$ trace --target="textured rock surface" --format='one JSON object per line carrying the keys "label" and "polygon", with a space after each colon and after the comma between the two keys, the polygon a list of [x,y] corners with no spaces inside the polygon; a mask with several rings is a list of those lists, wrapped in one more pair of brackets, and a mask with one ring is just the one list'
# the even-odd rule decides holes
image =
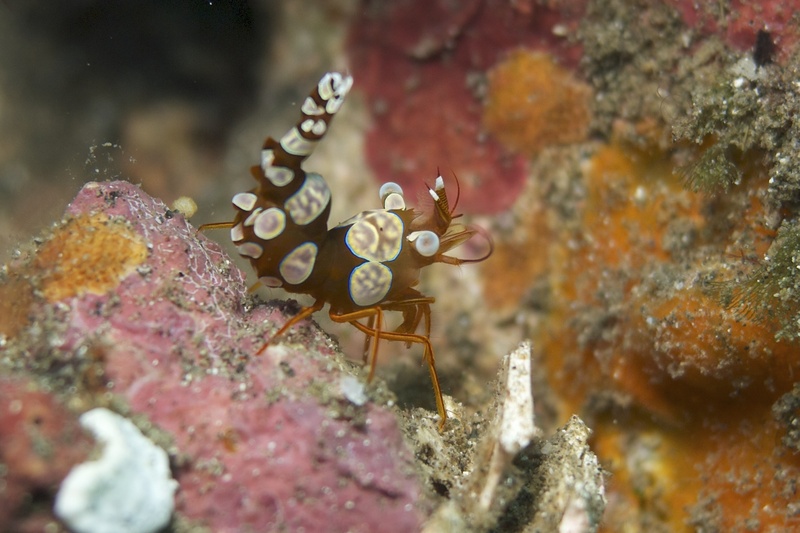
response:
{"label": "textured rock surface", "polygon": [[[180,216],[127,182],[88,183],[68,208],[69,219],[56,228],[41,248],[62,247],[45,265],[36,258],[11,265],[5,281],[19,292],[32,294],[28,309],[19,309],[15,330],[5,338],[4,360],[11,372],[31,374],[48,386],[70,396],[78,411],[109,403],[129,412],[150,437],[168,449],[179,486],[175,501],[182,520],[217,531],[318,530],[336,531],[415,530],[424,514],[419,484],[392,411],[371,402],[356,406],[342,394],[342,379],[353,373],[353,366],[341,358],[325,335],[314,327],[300,325],[281,343],[254,357],[264,338],[286,317],[271,305],[258,305],[252,310],[241,307],[248,299],[243,275],[215,245],[202,236]],[[109,253],[125,268],[108,268]]]}

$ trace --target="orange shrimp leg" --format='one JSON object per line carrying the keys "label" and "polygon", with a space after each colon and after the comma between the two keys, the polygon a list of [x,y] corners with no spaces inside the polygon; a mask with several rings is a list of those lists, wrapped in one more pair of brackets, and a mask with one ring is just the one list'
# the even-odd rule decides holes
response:
{"label": "orange shrimp leg", "polygon": [[202,232],[210,230],[223,229],[229,229],[234,226],[234,222],[232,221],[230,222],[224,222],[208,223],[201,225],[197,230]]}
{"label": "orange shrimp leg", "polygon": [[260,349],[256,353],[256,355],[260,355],[274,340],[283,334],[296,324],[324,307],[324,300],[318,299],[310,306],[302,308],[300,312],[287,321],[272,337],[268,339]]}
{"label": "orange shrimp leg", "polygon": [[[439,380],[435,365],[435,360],[432,345],[429,339],[430,329],[430,311],[428,301],[433,298],[421,297],[422,304],[413,300],[392,303],[388,306],[393,310],[410,306],[415,306],[419,309],[413,315],[405,313],[406,309],[402,309],[406,317],[413,317],[413,322],[418,324],[421,316],[425,318],[426,336],[403,331],[388,332],[380,328],[384,306],[363,309],[352,313],[340,314],[330,313],[331,320],[341,323],[348,322],[367,335],[374,338],[371,361],[371,366],[368,379],[373,378],[377,356],[377,344],[379,339],[383,339],[424,345],[424,359],[427,363],[433,388],[437,410],[440,417],[439,430],[443,430],[447,417]],[[357,319],[375,317],[376,325],[372,328],[360,323]]]}

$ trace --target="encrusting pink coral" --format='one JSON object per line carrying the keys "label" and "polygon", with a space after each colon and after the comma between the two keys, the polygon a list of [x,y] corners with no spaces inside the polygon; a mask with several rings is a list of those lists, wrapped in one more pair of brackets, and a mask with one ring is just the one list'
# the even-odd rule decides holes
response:
{"label": "encrusting pink coral", "polygon": [[0,473],[0,531],[44,531],[47,524],[54,519],[48,505],[39,505],[53,498],[60,482],[73,465],[87,458],[92,446],[91,440],[81,432],[76,416],[71,413],[51,394],[38,389],[34,382],[24,378],[0,376]]}

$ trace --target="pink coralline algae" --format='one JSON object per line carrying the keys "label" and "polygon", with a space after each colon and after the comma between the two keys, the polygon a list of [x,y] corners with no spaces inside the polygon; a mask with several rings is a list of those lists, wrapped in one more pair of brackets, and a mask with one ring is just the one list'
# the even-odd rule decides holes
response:
{"label": "pink coralline algae", "polygon": [[[426,511],[409,452],[390,410],[374,403],[355,405],[342,392],[341,381],[352,374],[351,365],[332,349],[328,338],[316,328],[302,323],[281,343],[276,343],[259,356],[253,356],[271,332],[288,317],[273,305],[255,304],[253,311],[242,308],[248,300],[245,278],[216,244],[203,237],[180,215],[127,182],[87,184],[67,210],[72,220],[105,220],[104,224],[121,224],[140,237],[121,241],[119,246],[145,244],[149,255],[112,289],[101,293],[76,289],[75,295],[56,302],[36,302],[32,314],[45,317],[48,306],[57,307],[58,329],[50,355],[68,366],[89,346],[102,370],[103,388],[122,398],[134,415],[144,416],[167,442],[179,488],[176,494],[176,512],[189,523],[219,531],[417,531]],[[89,388],[90,398],[108,397]]]}
{"label": "pink coralline algae", "polygon": [[360,17],[355,20],[350,38],[351,65],[360,90],[366,92],[373,115],[373,125],[367,136],[367,159],[381,181],[397,181],[405,190],[420,192],[421,178],[435,177],[437,168],[444,174],[456,173],[460,181],[462,210],[471,213],[494,213],[509,207],[519,194],[526,176],[527,162],[523,156],[510,153],[481,127],[482,103],[486,72],[509,52],[522,47],[548,53],[565,66],[574,67],[581,54],[581,48],[565,37],[576,30],[585,5],[583,0],[554,3],[552,8],[523,2],[511,3],[498,0],[483,0],[464,2],[406,0],[398,2],[368,2]]}
{"label": "pink coralline algae", "polygon": [[53,498],[60,482],[74,465],[86,459],[92,447],[91,439],[82,433],[76,416],[68,411],[53,395],[38,389],[34,383],[25,378],[0,377],[0,473],[0,531],[44,531],[47,523],[52,521],[53,517],[47,501]]}

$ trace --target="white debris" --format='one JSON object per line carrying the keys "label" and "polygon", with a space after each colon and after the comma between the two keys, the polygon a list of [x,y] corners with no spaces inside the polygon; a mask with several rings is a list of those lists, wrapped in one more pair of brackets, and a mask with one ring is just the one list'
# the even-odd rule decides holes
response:
{"label": "white debris", "polygon": [[363,406],[368,401],[363,381],[354,376],[345,374],[347,375],[342,376],[339,382],[340,390],[345,397],[352,403],[357,406]]}
{"label": "white debris", "polygon": [[174,493],[178,484],[171,476],[167,454],[146,437],[127,419],[107,409],[97,408],[83,414],[80,418],[81,425],[92,433],[103,446],[101,458],[75,466],[62,483],[56,498],[54,512],[75,533],[146,533],[159,531],[169,523],[174,507]]}
{"label": "white debris", "polygon": [[[755,62],[750,54],[745,55],[730,68],[731,74],[736,77],[733,83],[736,88],[741,87],[745,80],[754,81],[759,79],[764,76],[759,70]],[[741,80],[738,86],[737,84],[737,80]]]}

